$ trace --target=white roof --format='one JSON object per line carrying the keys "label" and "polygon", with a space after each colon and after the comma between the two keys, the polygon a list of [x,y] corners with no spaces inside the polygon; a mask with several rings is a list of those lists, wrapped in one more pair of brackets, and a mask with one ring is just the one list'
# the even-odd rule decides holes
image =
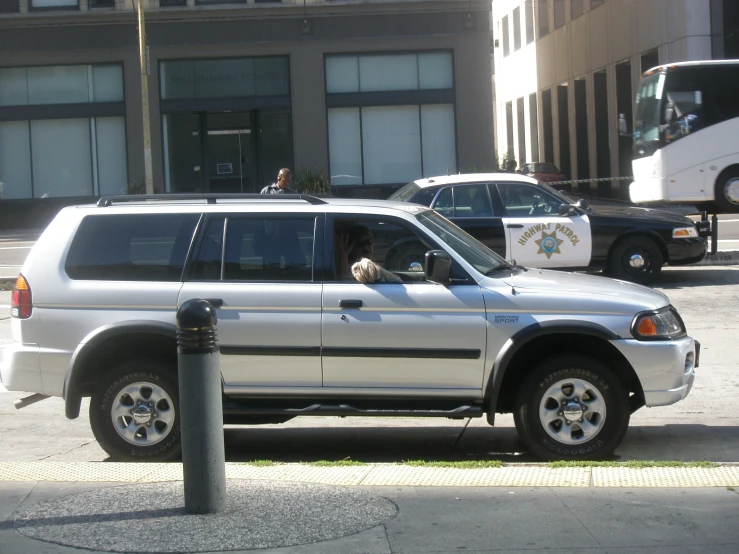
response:
{"label": "white roof", "polygon": [[652,72],[656,70],[670,69],[676,67],[683,67],[707,65],[739,65],[739,59],[726,59],[722,60],[706,60],[688,61],[669,63],[662,64],[651,68],[645,71],[644,73]]}
{"label": "white roof", "polygon": [[415,184],[422,188],[439,185],[446,185],[464,183],[491,182],[518,182],[534,184],[539,183],[536,179],[519,174],[513,173],[475,173],[473,174],[461,174],[441,176],[427,178],[414,181]]}

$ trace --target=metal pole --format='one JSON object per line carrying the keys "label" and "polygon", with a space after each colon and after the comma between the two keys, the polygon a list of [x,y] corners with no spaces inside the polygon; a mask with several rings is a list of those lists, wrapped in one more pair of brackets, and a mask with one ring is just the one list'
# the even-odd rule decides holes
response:
{"label": "metal pole", "polygon": [[200,514],[216,513],[224,510],[226,506],[225,455],[223,428],[222,395],[220,361],[215,326],[217,322],[216,311],[212,304],[203,299],[192,299],[182,304],[177,313],[177,330],[181,436],[185,505],[186,512]]}
{"label": "metal pole", "polygon": [[711,226],[712,230],[711,241],[711,254],[713,255],[717,254],[718,240],[718,218],[716,214],[712,214],[712,221]]}
{"label": "metal pole", "polygon": [[148,82],[148,61],[143,0],[138,0],[138,19],[140,70],[141,76],[141,92],[143,133],[146,194],[154,194],[153,183],[150,120]]}

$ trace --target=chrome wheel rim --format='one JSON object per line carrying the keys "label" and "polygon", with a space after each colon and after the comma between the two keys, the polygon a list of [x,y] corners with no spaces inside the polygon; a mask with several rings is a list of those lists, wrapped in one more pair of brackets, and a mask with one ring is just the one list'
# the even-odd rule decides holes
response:
{"label": "chrome wheel rim", "polygon": [[624,252],[621,262],[625,272],[629,275],[638,276],[650,272],[652,268],[652,257],[647,249],[643,247],[635,245]]}
{"label": "chrome wheel rim", "polygon": [[148,446],[156,444],[165,439],[173,428],[175,417],[174,405],[172,399],[161,386],[147,382],[135,382],[118,391],[111,407],[111,415],[113,426],[118,434],[124,441],[137,446]]}
{"label": "chrome wheel rim", "polygon": [[551,438],[564,445],[578,445],[590,441],[600,433],[606,421],[606,404],[599,389],[589,382],[578,378],[560,380],[548,388],[541,399],[539,409],[539,417],[542,426]]}
{"label": "chrome wheel rim", "polygon": [[739,178],[733,178],[728,180],[724,187],[724,195],[726,199],[730,202],[735,204],[739,204]]}

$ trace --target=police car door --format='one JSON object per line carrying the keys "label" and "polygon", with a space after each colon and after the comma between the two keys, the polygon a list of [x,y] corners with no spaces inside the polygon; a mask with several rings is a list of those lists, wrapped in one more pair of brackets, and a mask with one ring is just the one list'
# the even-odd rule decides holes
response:
{"label": "police car door", "polygon": [[565,216],[558,215],[561,200],[540,187],[524,183],[498,183],[496,187],[500,195],[505,211],[503,219],[507,241],[507,257],[524,266],[548,268],[565,267],[579,268],[589,266],[592,250],[591,226],[587,215],[576,213]]}

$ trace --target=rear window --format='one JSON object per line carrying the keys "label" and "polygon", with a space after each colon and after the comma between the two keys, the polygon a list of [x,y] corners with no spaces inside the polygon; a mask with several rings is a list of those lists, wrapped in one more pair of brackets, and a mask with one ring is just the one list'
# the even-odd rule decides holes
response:
{"label": "rear window", "polygon": [[199,218],[199,214],[119,214],[121,215],[89,216],[84,218],[72,243],[66,262],[65,269],[69,278],[77,280],[152,281],[180,281],[188,251]]}

